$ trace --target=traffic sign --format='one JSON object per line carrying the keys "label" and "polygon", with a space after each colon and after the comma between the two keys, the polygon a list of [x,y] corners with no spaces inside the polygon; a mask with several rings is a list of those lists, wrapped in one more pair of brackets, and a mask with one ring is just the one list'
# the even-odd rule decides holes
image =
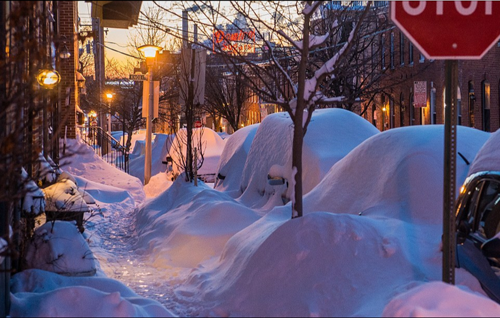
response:
{"label": "traffic sign", "polygon": [[135,81],[146,81],[147,79],[145,75],[143,74],[129,74],[129,79]]}
{"label": "traffic sign", "polygon": [[422,107],[426,107],[427,105],[427,81],[414,81],[414,105],[412,105],[416,108]]}
{"label": "traffic sign", "polygon": [[492,46],[500,40],[500,1],[391,1],[391,19],[399,28],[428,59],[481,59]]}

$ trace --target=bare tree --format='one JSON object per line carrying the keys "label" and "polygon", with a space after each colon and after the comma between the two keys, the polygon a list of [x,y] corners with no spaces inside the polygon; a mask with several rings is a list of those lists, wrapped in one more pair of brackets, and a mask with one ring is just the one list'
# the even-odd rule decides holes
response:
{"label": "bare tree", "polygon": [[[245,64],[244,76],[250,86],[264,100],[280,105],[290,116],[293,122],[292,178],[291,183],[294,190],[292,197],[292,217],[299,217],[303,215],[302,194],[302,157],[303,139],[312,115],[319,103],[325,103],[341,99],[341,97],[330,98],[322,92],[324,81],[333,76],[336,69],[344,59],[354,43],[354,39],[360,27],[360,23],[370,8],[370,3],[366,6],[358,20],[352,22],[352,27],[345,42],[337,42],[334,55],[316,67],[312,62],[311,51],[324,45],[329,36],[329,32],[318,34],[311,24],[312,17],[323,2],[319,1],[308,1],[301,3],[296,3],[295,7],[301,18],[290,20],[290,28],[286,32],[278,26],[286,22],[286,14],[271,20],[264,18],[264,12],[272,16],[277,12],[285,12],[290,8],[284,8],[284,4],[271,1],[257,9],[258,3],[251,1],[231,1],[231,9],[240,21],[242,16],[246,23],[235,23],[226,15],[221,14],[216,5],[206,1],[194,2],[200,8],[204,6],[210,9],[198,12],[202,17],[192,14],[190,18],[203,26],[202,31],[209,40],[217,30],[216,26],[224,22],[233,26],[242,36],[235,41],[232,36],[219,32],[217,41],[212,41],[211,46],[215,53],[225,58],[228,64]],[[252,32],[255,32],[255,37],[261,40],[267,53],[268,60],[257,63],[249,57],[247,47],[241,43],[252,39]],[[283,56],[277,56],[276,44],[269,40],[277,35],[282,42],[291,47],[298,53],[293,56],[296,65],[283,66]],[[337,26],[339,22],[334,22],[332,29]],[[162,6],[156,1],[157,6]]]}
{"label": "bare tree", "polygon": [[237,131],[243,114],[245,113],[245,106],[251,92],[249,87],[246,84],[246,80],[243,74],[243,70],[241,67],[233,68],[215,68],[207,67],[206,92],[204,109],[212,115],[214,119],[218,115],[227,120],[233,131]]}

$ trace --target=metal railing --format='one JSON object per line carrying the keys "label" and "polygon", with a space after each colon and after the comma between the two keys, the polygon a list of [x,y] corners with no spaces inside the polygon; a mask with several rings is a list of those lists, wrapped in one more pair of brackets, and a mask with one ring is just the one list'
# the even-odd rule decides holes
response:
{"label": "metal railing", "polygon": [[81,134],[81,138],[89,145],[93,148],[95,153],[108,163],[129,174],[129,154],[123,145],[99,126],[93,126],[89,127],[80,127]]}

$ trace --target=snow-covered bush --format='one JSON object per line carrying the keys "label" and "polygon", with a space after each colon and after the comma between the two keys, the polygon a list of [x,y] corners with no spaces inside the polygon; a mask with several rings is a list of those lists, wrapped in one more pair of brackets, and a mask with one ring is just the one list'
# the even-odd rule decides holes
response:
{"label": "snow-covered bush", "polygon": [[65,275],[94,275],[96,272],[96,264],[91,250],[74,222],[58,221],[46,223],[35,230],[32,241],[27,250],[26,256],[27,268],[33,268],[40,269]]}

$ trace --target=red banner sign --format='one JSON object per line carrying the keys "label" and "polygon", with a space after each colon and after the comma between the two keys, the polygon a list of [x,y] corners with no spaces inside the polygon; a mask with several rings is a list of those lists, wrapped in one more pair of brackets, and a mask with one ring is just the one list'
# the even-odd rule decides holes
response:
{"label": "red banner sign", "polygon": [[234,54],[240,54],[255,53],[255,31],[242,31],[231,33],[218,30],[213,34],[213,50],[220,49],[226,52],[231,52]]}

